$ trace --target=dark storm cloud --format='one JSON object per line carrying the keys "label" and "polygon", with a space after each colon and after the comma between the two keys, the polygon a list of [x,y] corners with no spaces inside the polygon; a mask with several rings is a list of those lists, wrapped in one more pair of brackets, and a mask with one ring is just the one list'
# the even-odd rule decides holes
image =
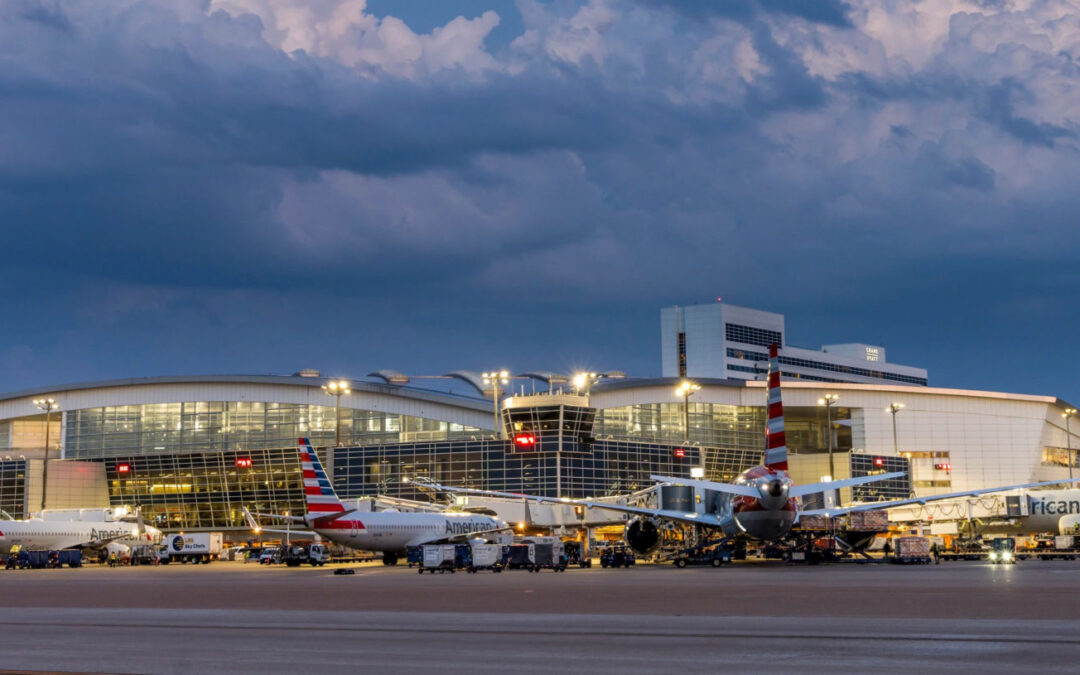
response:
{"label": "dark storm cloud", "polygon": [[840,0],[756,0],[725,2],[710,2],[706,0],[650,0],[650,4],[669,7],[694,18],[719,18],[743,22],[748,22],[765,14],[777,14],[800,18],[814,22],[837,27],[849,27],[851,23],[848,14],[850,7]]}
{"label": "dark storm cloud", "polygon": [[[472,365],[473,348],[503,363],[559,368],[571,363],[655,373],[655,307],[722,296],[734,302],[783,311],[833,339],[824,314],[872,334],[875,319],[900,337],[896,358],[948,372],[948,354],[933,351],[934,331],[889,323],[922,302],[921,328],[954,317],[964,301],[936,304],[943,288],[970,304],[987,288],[1004,299],[987,317],[1064,315],[1080,284],[1075,276],[1036,272],[1069,269],[1079,248],[1075,109],[1080,108],[1076,22],[1043,3],[938,16],[908,2],[583,2],[521,2],[521,29],[486,48],[495,20],[473,1],[465,18],[425,34],[341,0],[55,2],[20,0],[0,7],[0,217],[4,218],[3,310],[26,317],[25,326],[0,347],[0,380],[81,369],[89,376],[212,370],[278,371],[312,352],[343,368],[352,360],[415,371]],[[981,332],[1014,335],[988,319]],[[316,330],[288,330],[298,317]]]}

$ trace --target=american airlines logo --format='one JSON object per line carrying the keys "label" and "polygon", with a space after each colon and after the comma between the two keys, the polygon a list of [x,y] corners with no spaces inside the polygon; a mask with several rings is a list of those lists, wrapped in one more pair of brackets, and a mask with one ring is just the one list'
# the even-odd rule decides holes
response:
{"label": "american airlines logo", "polygon": [[482,531],[491,528],[490,524],[485,522],[467,521],[456,521],[447,520],[445,534],[466,534],[472,532]]}
{"label": "american airlines logo", "polygon": [[89,541],[105,541],[124,537],[128,535],[129,531],[124,529],[108,530],[103,529],[99,530],[91,528]]}
{"label": "american airlines logo", "polygon": [[1056,500],[1038,499],[1031,497],[1030,510],[1033,515],[1063,515],[1080,513],[1080,500]]}

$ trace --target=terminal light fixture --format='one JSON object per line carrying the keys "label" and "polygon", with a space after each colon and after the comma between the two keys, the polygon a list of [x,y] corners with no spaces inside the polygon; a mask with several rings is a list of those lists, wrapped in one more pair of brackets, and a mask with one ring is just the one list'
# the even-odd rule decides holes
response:
{"label": "terminal light fixture", "polygon": [[[1067,461],[1069,472],[1069,478],[1071,482],[1073,478],[1073,455],[1071,445],[1071,434],[1069,424],[1070,418],[1078,413],[1076,408],[1067,407],[1062,414],[1065,421],[1066,429],[1067,453]],[[1070,482],[1070,486],[1075,487],[1074,483]]]}
{"label": "terminal light fixture", "polygon": [[822,398],[818,400],[818,405],[822,405],[826,407],[827,423],[826,433],[827,439],[829,467],[829,473],[832,477],[836,475],[834,463],[832,416],[831,409],[838,401],[840,397],[836,394],[825,394]]}
{"label": "terminal light fixture", "polygon": [[501,392],[500,385],[508,385],[510,381],[510,374],[506,369],[482,373],[483,382],[485,386],[490,386],[493,400],[493,412],[494,430],[497,438],[505,438],[499,416],[499,396]]}
{"label": "terminal light fixture", "polygon": [[700,385],[690,380],[683,380],[675,391],[676,395],[683,397],[683,410],[684,442],[689,444],[690,440],[689,421],[689,397],[701,389]]}
{"label": "terminal light fixture", "polygon": [[59,405],[52,397],[33,400],[33,405],[46,413],[46,426],[42,482],[41,510],[44,511],[46,507],[46,492],[49,460],[49,449],[51,418],[52,411],[59,409]]}
{"label": "terminal light fixture", "polygon": [[600,377],[599,373],[591,372],[578,372],[572,376],[572,384],[579,395],[589,396],[591,391],[591,385],[597,381]]}
{"label": "terminal light fixture", "polygon": [[335,423],[336,430],[335,437],[335,447],[341,447],[340,428],[340,406],[341,396],[351,394],[351,389],[349,383],[344,380],[333,380],[321,386],[325,393],[336,398],[336,404],[335,408],[336,412]]}

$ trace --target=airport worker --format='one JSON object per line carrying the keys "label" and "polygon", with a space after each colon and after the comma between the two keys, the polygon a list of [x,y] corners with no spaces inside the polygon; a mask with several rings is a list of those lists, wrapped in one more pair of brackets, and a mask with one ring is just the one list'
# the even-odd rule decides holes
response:
{"label": "airport worker", "polygon": [[887,539],[884,545],[883,550],[884,558],[889,559],[891,552],[891,542]]}
{"label": "airport worker", "polygon": [[934,542],[931,547],[931,553],[933,557],[936,564],[940,564],[940,557],[939,559],[940,551],[939,546],[937,542]]}

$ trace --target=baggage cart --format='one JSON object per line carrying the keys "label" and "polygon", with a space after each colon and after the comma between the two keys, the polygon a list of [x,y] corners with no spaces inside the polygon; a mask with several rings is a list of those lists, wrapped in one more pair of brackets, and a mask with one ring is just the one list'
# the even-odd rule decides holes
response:
{"label": "baggage cart", "polygon": [[503,568],[503,547],[497,544],[477,543],[471,544],[471,563],[467,570],[471,573],[475,573],[483,569],[489,569],[497,573],[501,572]]}
{"label": "baggage cart", "polygon": [[422,562],[418,571],[421,575],[425,570],[433,574],[436,572],[445,573],[446,571],[455,572],[456,549],[455,545],[422,545]]}

